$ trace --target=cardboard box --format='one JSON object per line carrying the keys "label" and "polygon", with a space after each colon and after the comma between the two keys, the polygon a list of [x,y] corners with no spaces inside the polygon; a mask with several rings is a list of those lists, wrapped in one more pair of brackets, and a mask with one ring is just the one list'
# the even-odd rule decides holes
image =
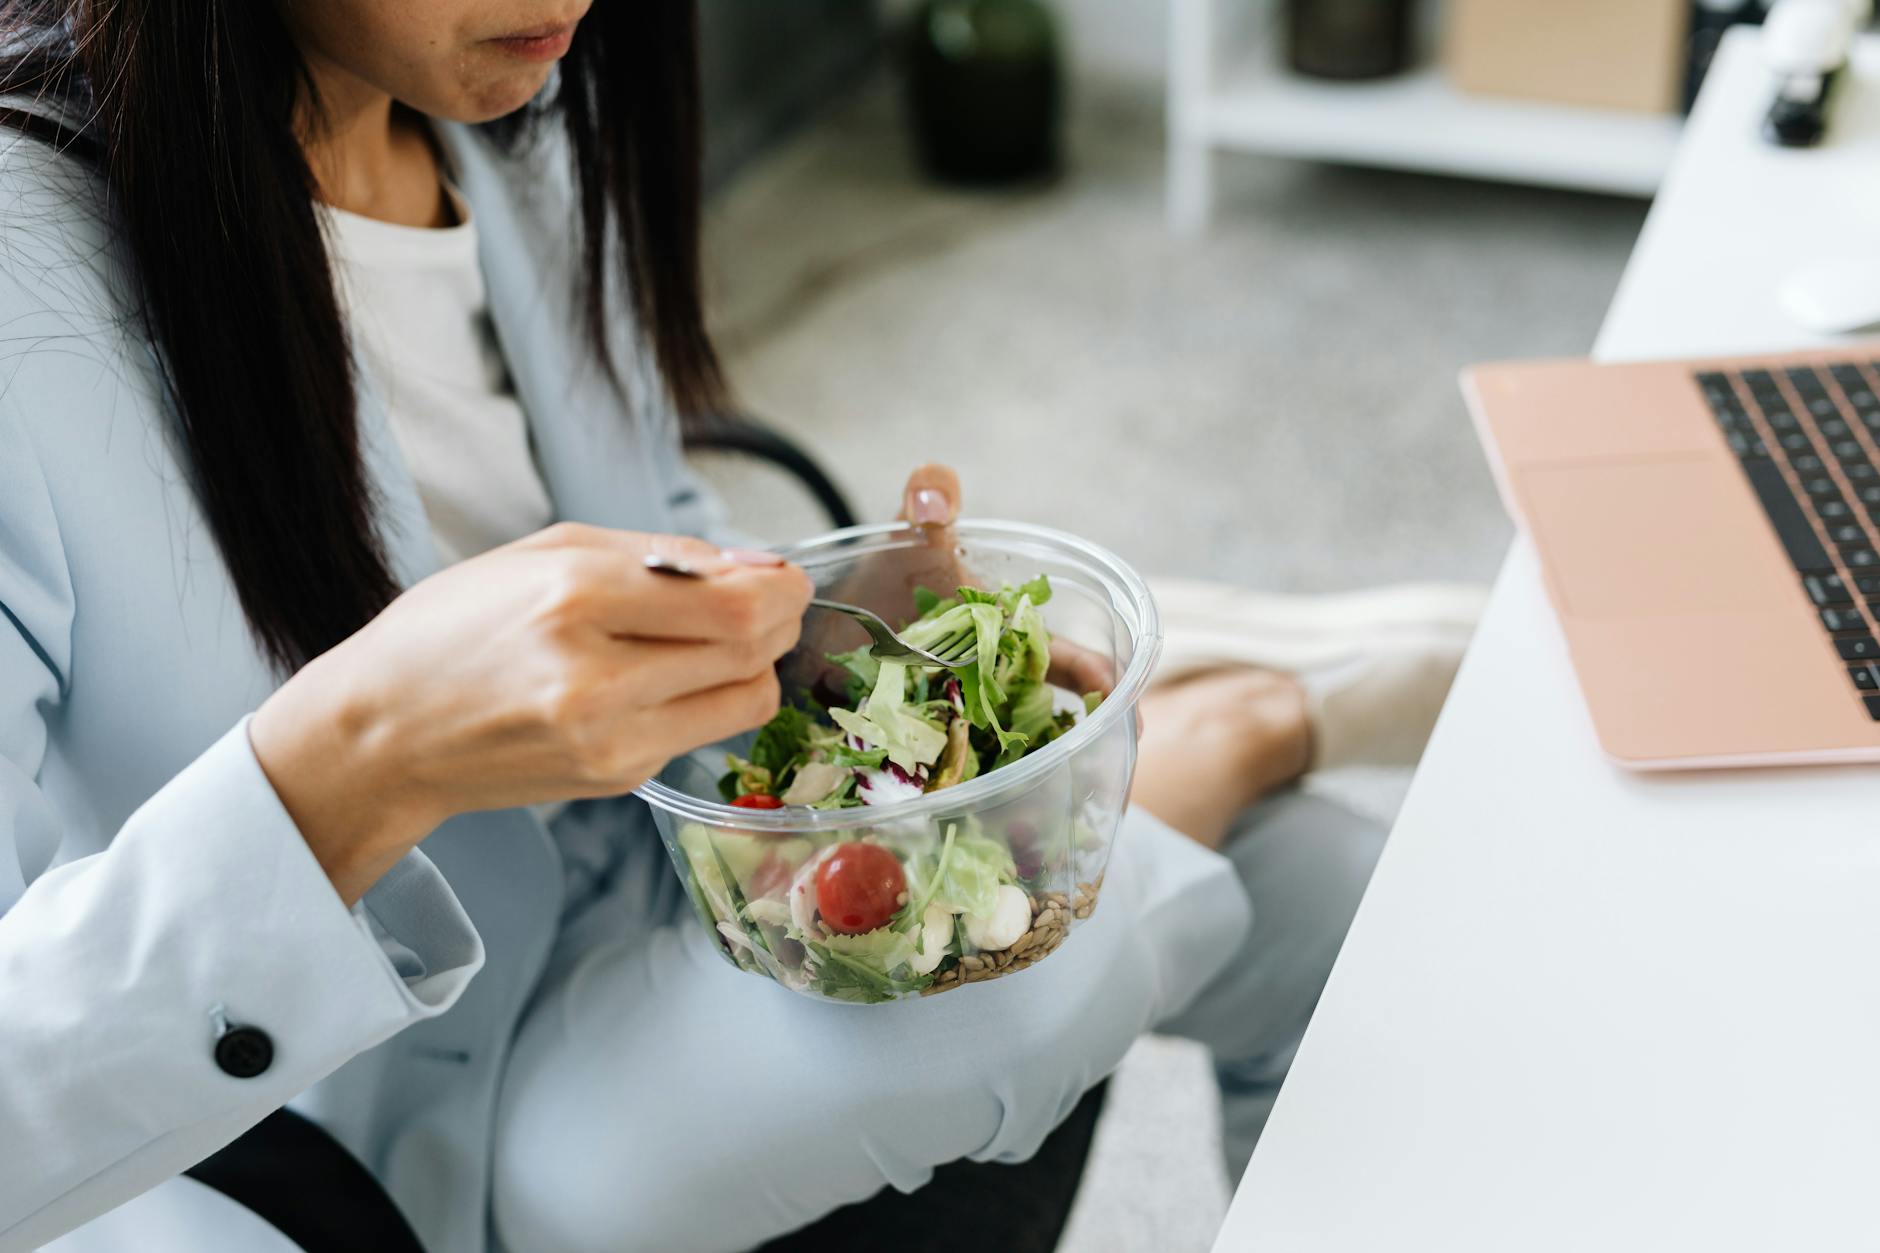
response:
{"label": "cardboard box", "polygon": [[1668,112],[1677,108],[1687,54],[1690,0],[1447,0],[1443,57],[1450,80],[1460,89],[1472,93],[1644,112]]}

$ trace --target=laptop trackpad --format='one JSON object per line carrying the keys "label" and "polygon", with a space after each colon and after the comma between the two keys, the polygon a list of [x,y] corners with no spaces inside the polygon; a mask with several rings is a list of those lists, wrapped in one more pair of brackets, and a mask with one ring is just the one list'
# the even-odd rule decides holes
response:
{"label": "laptop trackpad", "polygon": [[1774,535],[1737,467],[1709,455],[1675,456],[1515,468],[1517,494],[1524,503],[1532,536],[1566,609],[1580,618],[1766,609],[1772,574],[1787,569]]}

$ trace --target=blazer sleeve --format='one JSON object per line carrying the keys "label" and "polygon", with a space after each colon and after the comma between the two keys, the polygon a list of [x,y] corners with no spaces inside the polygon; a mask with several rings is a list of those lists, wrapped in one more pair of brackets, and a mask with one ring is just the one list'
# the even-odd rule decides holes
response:
{"label": "blazer sleeve", "polygon": [[[41,785],[50,736],[70,674],[74,599],[53,502],[23,418],[30,402],[16,370],[0,376],[0,1159],[0,1253],[37,1246],[193,1165],[353,1056],[453,1003],[484,957],[476,931],[439,873],[420,853],[410,854],[355,907],[348,910],[328,881],[255,760],[243,719],[130,815],[102,852],[74,858],[58,809]],[[16,333],[32,335],[35,323],[0,273],[0,308]]]}
{"label": "blazer sleeve", "polygon": [[721,545],[753,545],[756,541],[731,527],[722,500],[687,463],[675,436],[663,450],[663,480],[667,495],[667,506],[671,512],[673,533],[699,537]]}
{"label": "blazer sleeve", "polygon": [[724,502],[690,463],[684,449],[681,420],[664,397],[663,388],[649,362],[644,367],[640,395],[654,415],[648,427],[651,440],[650,456],[668,517],[667,528],[671,533],[698,537],[722,545],[762,545],[731,527]]}

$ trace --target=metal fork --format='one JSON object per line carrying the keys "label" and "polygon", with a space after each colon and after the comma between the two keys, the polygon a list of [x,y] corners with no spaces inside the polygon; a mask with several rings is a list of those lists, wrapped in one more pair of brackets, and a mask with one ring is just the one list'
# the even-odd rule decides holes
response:
{"label": "metal fork", "polygon": [[862,607],[817,598],[810,601],[811,607],[845,614],[860,624],[872,639],[871,655],[878,660],[934,666],[947,669],[962,669],[974,663],[977,657],[976,632],[969,629],[944,640],[932,651],[913,646],[889,627],[879,616]]}
{"label": "metal fork", "polygon": [[[863,627],[872,640],[871,655],[878,660],[924,665],[948,669],[963,669],[977,660],[977,639],[975,630],[964,630],[940,642],[933,651],[912,646],[876,614],[859,606],[814,597],[808,604],[813,608],[847,615]],[[707,576],[682,561],[651,553],[642,560],[645,567],[653,573],[673,577],[701,579]]]}

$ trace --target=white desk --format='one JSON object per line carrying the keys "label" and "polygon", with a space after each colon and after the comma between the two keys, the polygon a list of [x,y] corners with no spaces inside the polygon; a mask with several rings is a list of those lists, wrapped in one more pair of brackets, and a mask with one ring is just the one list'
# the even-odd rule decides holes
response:
{"label": "white desk", "polygon": [[[1880,1249],[1880,771],[1859,768],[1636,776],[1609,766],[1597,747],[1528,546],[1517,543],[1265,1135],[1216,1245],[1217,1253],[1524,1253],[1637,1250],[1707,1253]],[[1768,349],[1811,342],[1773,308],[1770,291],[1787,271],[1816,257],[1880,252],[1880,41],[1863,45],[1828,147],[1804,155],[1766,149],[1755,137],[1768,90],[1748,32],[1728,41],[1596,345],[1603,358]]]}

